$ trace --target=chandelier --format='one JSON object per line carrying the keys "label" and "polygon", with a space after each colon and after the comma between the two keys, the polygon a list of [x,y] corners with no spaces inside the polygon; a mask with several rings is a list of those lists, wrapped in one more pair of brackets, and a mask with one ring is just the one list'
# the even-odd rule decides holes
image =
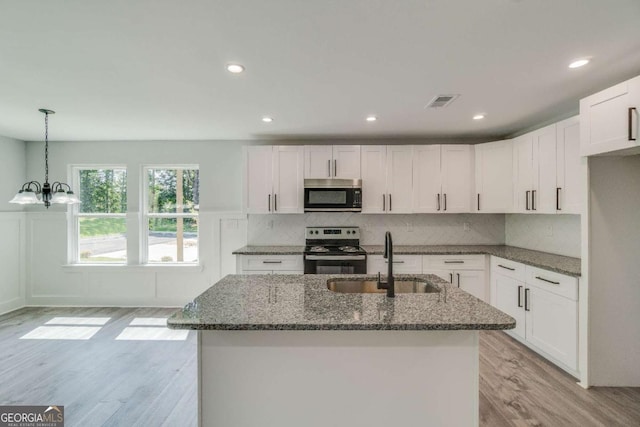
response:
{"label": "chandelier", "polygon": [[49,114],[55,114],[54,111],[46,109],[39,109],[39,111],[45,114],[45,179],[43,185],[36,181],[32,181],[26,182],[15,196],[9,203],[22,204],[44,204],[47,209],[52,204],[76,204],[81,202],[73,192],[68,184],[61,182],[55,182],[50,185],[48,177],[49,173],[48,156],[48,118]]}

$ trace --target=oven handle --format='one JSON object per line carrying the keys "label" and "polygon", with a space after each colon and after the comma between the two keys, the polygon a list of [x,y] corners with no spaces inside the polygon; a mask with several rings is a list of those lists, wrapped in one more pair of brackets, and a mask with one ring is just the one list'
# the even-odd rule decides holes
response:
{"label": "oven handle", "polygon": [[323,260],[321,261],[327,260],[331,261],[332,260],[366,260],[366,255],[337,255],[333,256],[329,255],[330,256],[322,255],[305,255],[305,260]]}

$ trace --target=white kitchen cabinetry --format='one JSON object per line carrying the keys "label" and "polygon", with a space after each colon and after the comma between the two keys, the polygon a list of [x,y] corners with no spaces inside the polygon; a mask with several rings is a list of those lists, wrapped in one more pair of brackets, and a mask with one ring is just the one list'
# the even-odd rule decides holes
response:
{"label": "white kitchen cabinetry", "polygon": [[512,171],[513,167],[513,142],[508,140],[475,145],[475,178],[476,190],[475,211],[483,213],[507,213],[513,211],[514,192]]}
{"label": "white kitchen cabinetry", "polygon": [[303,184],[303,146],[254,146],[247,148],[246,175],[247,179],[246,202],[247,213],[303,213],[303,202],[304,193]]}
{"label": "white kitchen cabinetry", "polygon": [[[420,274],[423,272],[422,263],[422,255],[393,255],[393,270],[394,274]],[[377,274],[379,271],[382,275],[386,275],[388,268],[388,261],[381,255],[369,255],[367,258],[367,274]]]}
{"label": "white kitchen cabinetry", "polygon": [[581,176],[581,164],[582,160],[579,153],[580,147],[580,122],[579,115],[557,123],[556,162],[557,166],[556,187],[556,213],[580,214],[582,209],[582,190],[583,186]]}
{"label": "white kitchen cabinetry", "polygon": [[412,183],[412,166],[413,146],[362,146],[361,153],[363,190],[362,213],[411,213],[412,199],[411,195]]}
{"label": "white kitchen cabinetry", "polygon": [[640,89],[640,76],[639,76],[580,100],[580,152],[581,156],[587,156],[624,150],[632,150],[640,148],[639,127]]}
{"label": "white kitchen cabinetry", "polygon": [[473,161],[473,150],[470,145],[414,145],[413,178],[413,212],[420,213],[431,213],[435,212],[450,213],[471,212],[471,192],[474,162]]}
{"label": "white kitchen cabinetry", "polygon": [[443,255],[424,255],[423,262],[423,274],[434,274],[480,299],[486,302],[489,300],[487,293],[486,278],[486,255],[459,255],[455,256]]}
{"label": "white kitchen cabinetry", "polygon": [[237,274],[303,274],[304,269],[303,258],[302,254],[298,255],[237,255]]}
{"label": "white kitchen cabinetry", "polygon": [[304,148],[304,177],[312,179],[328,179],[332,178],[347,179],[361,179],[361,153],[359,145],[306,145]]}
{"label": "white kitchen cabinetry", "polygon": [[491,304],[515,318],[517,323],[515,329],[507,332],[575,376],[578,370],[577,361],[578,327],[577,305],[578,291],[576,278],[494,257],[491,259]]}
{"label": "white kitchen cabinetry", "polygon": [[554,213],[556,209],[555,199],[556,195],[556,125],[554,124],[514,139],[514,166],[516,211],[523,213]]}

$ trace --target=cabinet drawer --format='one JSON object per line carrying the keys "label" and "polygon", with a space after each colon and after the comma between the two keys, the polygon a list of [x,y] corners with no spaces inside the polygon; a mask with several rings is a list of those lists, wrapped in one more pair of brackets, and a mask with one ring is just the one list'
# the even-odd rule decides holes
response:
{"label": "cabinet drawer", "polygon": [[525,265],[517,262],[493,256],[491,258],[491,271],[502,275],[508,277],[515,279],[519,281],[524,282],[526,277],[525,269]]}
{"label": "cabinet drawer", "polygon": [[[393,270],[394,274],[422,274],[422,255],[393,255]],[[387,260],[381,255],[371,255],[367,257],[367,274],[376,274],[379,272],[386,274],[388,266]]]}
{"label": "cabinet drawer", "polygon": [[270,270],[275,272],[280,271],[304,271],[303,259],[303,255],[276,255],[272,256],[258,255],[242,255],[242,271],[259,270]]}
{"label": "cabinet drawer", "polygon": [[433,270],[443,269],[452,270],[484,270],[486,257],[485,255],[425,255],[423,261],[423,265],[425,269],[427,268]]}
{"label": "cabinet drawer", "polygon": [[526,266],[526,283],[530,285],[570,299],[576,301],[578,298],[578,279],[576,278],[534,267]]}

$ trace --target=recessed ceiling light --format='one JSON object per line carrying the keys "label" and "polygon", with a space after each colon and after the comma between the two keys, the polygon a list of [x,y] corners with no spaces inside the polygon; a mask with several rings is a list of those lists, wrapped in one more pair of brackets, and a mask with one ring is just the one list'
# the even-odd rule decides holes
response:
{"label": "recessed ceiling light", "polygon": [[227,66],[227,70],[232,73],[236,74],[241,73],[245,70],[244,66],[243,66],[239,64],[228,64]]}
{"label": "recessed ceiling light", "polygon": [[366,121],[371,122],[375,122],[377,119],[377,117],[373,115],[371,115],[366,117]]}
{"label": "recessed ceiling light", "polygon": [[477,114],[473,116],[473,120],[481,120],[485,118],[485,115],[483,114]]}
{"label": "recessed ceiling light", "polygon": [[569,64],[569,68],[578,68],[583,66],[589,63],[591,61],[588,59],[581,59],[573,61]]}
{"label": "recessed ceiling light", "polygon": [[262,118],[262,121],[266,123],[270,123],[273,122],[273,118],[266,116]]}

